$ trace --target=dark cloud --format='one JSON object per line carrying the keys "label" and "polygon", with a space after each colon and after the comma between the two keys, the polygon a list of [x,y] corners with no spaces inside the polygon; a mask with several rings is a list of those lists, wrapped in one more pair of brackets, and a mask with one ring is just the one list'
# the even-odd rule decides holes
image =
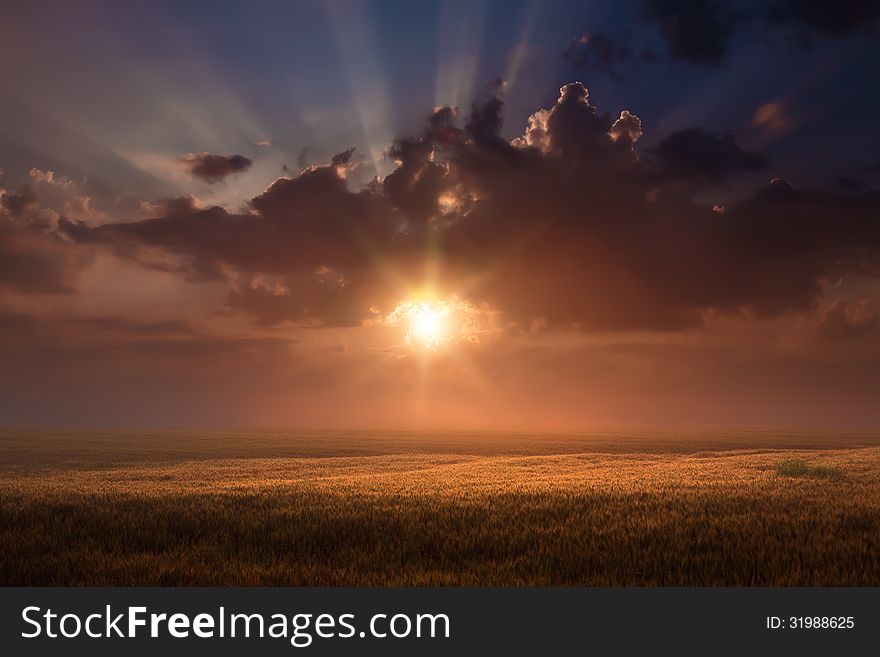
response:
{"label": "dark cloud", "polygon": [[397,169],[383,179],[382,186],[386,196],[411,221],[419,224],[423,224],[438,214],[438,199],[448,185],[447,178],[447,169],[434,161],[434,143],[426,138],[407,138],[398,140],[391,147],[389,154],[397,163]]}
{"label": "dark cloud", "polygon": [[347,282],[340,272],[320,268],[310,275],[292,274],[285,277],[282,283],[269,283],[262,277],[253,277],[232,288],[227,297],[227,306],[231,309],[242,311],[252,316],[258,324],[269,326],[276,325],[286,321],[303,322],[318,326],[329,324],[336,326],[358,326],[370,313],[360,305],[357,288]]}
{"label": "dark cloud", "polygon": [[455,145],[461,143],[464,138],[464,133],[458,126],[459,112],[457,107],[444,106],[436,108],[431,114],[428,119],[426,130],[426,138],[436,143],[441,147]]}
{"label": "dark cloud", "polygon": [[500,133],[503,122],[502,113],[504,104],[502,94],[505,82],[499,78],[490,82],[483,91],[484,97],[480,100],[474,101],[465,129],[474,142],[482,146],[500,146],[502,141]]}
{"label": "dark cloud", "polygon": [[25,294],[64,294],[73,292],[79,272],[89,263],[91,254],[61,238],[55,229],[56,213],[41,207],[33,186],[25,185],[16,193],[5,193],[0,196],[0,292],[9,291]]}
{"label": "dark cloud", "polygon": [[[818,39],[843,38],[864,34],[876,36],[880,15],[880,4],[872,0],[842,0],[838,2],[825,2],[821,0],[772,0],[765,2],[724,3],[717,0],[643,0],[643,15],[646,22],[658,28],[670,58],[706,66],[718,66],[725,60],[732,41],[740,31],[750,26],[759,25],[767,29],[769,37],[777,33],[804,47],[811,47]],[[612,66],[615,59],[613,47],[604,45],[597,49],[594,58],[598,65]]]}
{"label": "dark cloud", "polygon": [[776,0],[767,7],[764,19],[769,26],[794,30],[804,44],[810,45],[815,38],[820,37],[840,38],[860,33],[875,34],[880,17],[880,4],[874,0],[838,0],[834,2],[824,2],[820,0]]}
{"label": "dark cloud", "polygon": [[629,34],[617,39],[601,32],[597,32],[576,37],[562,55],[578,71],[602,73],[614,79],[620,79],[630,72],[637,58],[629,42]]}
{"label": "dark cloud", "polygon": [[31,227],[18,227],[4,224],[0,222],[0,291],[12,291],[25,294],[64,294],[73,292],[79,271],[85,264],[87,257],[82,251],[62,242],[52,235]]}
{"label": "dark cloud", "polygon": [[250,202],[249,212],[231,213],[220,208],[196,209],[131,223],[88,227],[78,222],[63,221],[65,232],[78,242],[100,244],[135,259],[141,249],[160,250],[178,259],[183,272],[229,281],[227,305],[269,325],[285,321],[348,326],[390,311],[410,289],[423,283],[427,264],[432,263],[440,293],[465,293],[469,302],[489,304],[515,325],[526,328],[534,321],[594,329],[676,329],[700,324],[709,313],[772,316],[815,308],[823,279],[853,273],[880,278],[880,227],[876,195],[798,189],[779,179],[720,212],[695,200],[725,178],[765,165],[762,156],[742,150],[730,135],[694,129],[669,136],[649,158],[639,158],[637,143],[643,128],[637,115],[627,110],[616,116],[599,113],[580,82],[564,86],[555,105],[532,115],[523,135],[511,142],[501,137],[503,102],[497,82],[475,103],[462,128],[454,111],[442,108],[431,115],[422,136],[398,139],[388,152],[398,167],[379,184],[352,191],[339,169],[352,155],[339,155],[326,166],[312,166],[296,177],[278,179]]}
{"label": "dark cloud", "polygon": [[730,41],[740,20],[739,16],[731,12],[726,4],[713,0],[644,0],[643,9],[646,21],[657,26],[666,44],[669,56],[674,59],[684,60],[694,64],[716,66],[725,58]]}
{"label": "dark cloud", "polygon": [[746,151],[737,144],[732,134],[723,132],[708,132],[700,128],[690,128],[673,134],[663,139],[654,152],[666,172],[674,177],[686,180],[696,180],[711,183],[719,183],[729,177],[766,167],[767,163],[764,157],[758,153]]}
{"label": "dark cloud", "polygon": [[189,153],[181,157],[180,160],[191,175],[208,183],[216,183],[231,175],[246,171],[252,166],[252,161],[241,155],[220,155],[201,152],[199,153]]}
{"label": "dark cloud", "polygon": [[880,338],[880,314],[871,311],[869,302],[864,300],[852,305],[843,300],[837,300],[829,307],[823,311],[821,318],[821,332],[824,337],[832,339],[847,340],[862,338]]}
{"label": "dark cloud", "polygon": [[21,217],[29,210],[33,209],[37,205],[38,201],[35,189],[32,184],[24,184],[17,193],[9,192],[3,192],[0,196],[0,207],[7,212],[14,218]]}
{"label": "dark cloud", "polygon": [[851,192],[855,193],[865,191],[867,188],[865,184],[854,178],[846,176],[832,176],[831,180],[835,188],[845,192]]}
{"label": "dark cloud", "polygon": [[[169,270],[177,268],[198,279],[223,279],[234,269],[247,284],[236,284],[230,294],[229,305],[251,311],[265,324],[287,319],[351,325],[353,313],[363,318],[369,316],[368,309],[357,304],[322,303],[322,294],[332,296],[333,285],[341,289],[349,279],[360,280],[371,264],[368,256],[372,250],[387,250],[392,240],[396,212],[384,198],[370,191],[350,192],[339,168],[352,154],[344,155],[335,159],[336,165],[308,169],[296,178],[278,178],[262,194],[249,201],[253,214],[230,213],[218,207],[179,212],[132,223],[109,224],[92,229],[79,222],[63,221],[66,232],[79,242],[102,244],[113,248],[120,256],[143,261],[140,247],[158,247],[177,257],[177,266],[161,265]],[[296,286],[282,285],[268,292],[265,283],[249,284],[260,274],[278,275]],[[329,269],[345,272],[346,278],[317,285],[322,272]],[[309,289],[307,280],[315,280],[317,287]]]}
{"label": "dark cloud", "polygon": [[663,59],[654,47],[650,46],[637,47],[633,42],[632,33],[627,31],[619,35],[613,36],[600,32],[589,33],[574,38],[571,43],[562,53],[562,57],[579,73],[592,74],[602,74],[616,81],[635,76],[639,71],[641,65],[658,63]]}
{"label": "dark cloud", "polygon": [[347,167],[352,163],[356,148],[352,147],[348,149],[332,156],[330,164],[335,167]]}

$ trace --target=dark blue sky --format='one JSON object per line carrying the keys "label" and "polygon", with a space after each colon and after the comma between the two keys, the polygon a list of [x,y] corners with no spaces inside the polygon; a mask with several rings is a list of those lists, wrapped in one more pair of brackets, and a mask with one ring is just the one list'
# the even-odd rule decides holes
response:
{"label": "dark blue sky", "polygon": [[[735,131],[741,145],[765,151],[771,165],[768,173],[815,185],[833,184],[832,175],[872,182],[867,167],[877,162],[879,101],[876,68],[878,44],[868,23],[831,36],[791,20],[780,28],[761,17],[724,17],[723,56],[712,62],[675,51],[675,40],[701,31],[699,22],[671,38],[641,2],[525,2],[192,2],[60,3],[47,9],[28,3],[10,3],[5,10],[1,52],[6,67],[0,83],[0,148],[5,185],[23,182],[32,167],[54,170],[76,180],[88,176],[98,199],[124,191],[145,197],[174,193],[175,181],[164,176],[155,160],[166,154],[196,151],[239,152],[256,161],[251,177],[215,199],[226,203],[249,195],[283,164],[321,161],[351,145],[385,174],[391,168],[381,155],[392,137],[419,132],[425,115],[436,105],[456,104],[466,108],[492,78],[507,77],[505,135],[520,135],[531,112],[551,105],[564,81],[583,80],[600,112],[629,109],[641,117],[645,133],[641,146],[648,149],[670,132],[692,126]],[[612,44],[610,65],[585,48],[563,57],[576,37],[599,34]],[[781,116],[777,130],[767,130],[753,123],[758,107],[777,102]],[[632,53],[632,61],[616,62],[622,47]],[[254,145],[261,140],[272,141],[272,147]]]}

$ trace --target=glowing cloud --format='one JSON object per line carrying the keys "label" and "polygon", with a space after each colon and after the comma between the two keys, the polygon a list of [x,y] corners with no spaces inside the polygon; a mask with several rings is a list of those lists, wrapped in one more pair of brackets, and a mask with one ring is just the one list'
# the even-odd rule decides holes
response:
{"label": "glowing cloud", "polygon": [[414,349],[432,351],[465,343],[479,344],[484,343],[500,333],[496,318],[496,313],[486,306],[477,306],[468,302],[454,298],[450,300],[408,300],[400,302],[388,315],[372,323],[392,327],[404,327],[406,331],[403,340],[406,345]]}

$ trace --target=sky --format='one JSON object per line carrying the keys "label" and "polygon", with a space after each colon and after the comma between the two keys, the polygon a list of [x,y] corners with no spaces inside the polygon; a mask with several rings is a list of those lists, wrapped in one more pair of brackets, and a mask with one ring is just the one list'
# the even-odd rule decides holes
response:
{"label": "sky", "polygon": [[0,425],[68,427],[218,427],[564,429],[637,426],[870,430],[880,428],[880,79],[880,4],[856,0],[566,2],[351,2],[6,2],[0,10],[0,385]]}

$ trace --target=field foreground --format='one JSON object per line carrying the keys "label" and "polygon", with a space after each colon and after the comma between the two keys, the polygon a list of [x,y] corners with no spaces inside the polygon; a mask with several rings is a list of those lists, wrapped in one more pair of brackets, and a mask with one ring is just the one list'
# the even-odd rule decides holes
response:
{"label": "field foreground", "polygon": [[869,436],[838,437],[750,433],[717,435],[575,434],[562,436],[444,435],[344,433],[289,434],[274,432],[232,434],[8,432],[0,433],[0,584],[9,585],[880,585],[880,438]]}

